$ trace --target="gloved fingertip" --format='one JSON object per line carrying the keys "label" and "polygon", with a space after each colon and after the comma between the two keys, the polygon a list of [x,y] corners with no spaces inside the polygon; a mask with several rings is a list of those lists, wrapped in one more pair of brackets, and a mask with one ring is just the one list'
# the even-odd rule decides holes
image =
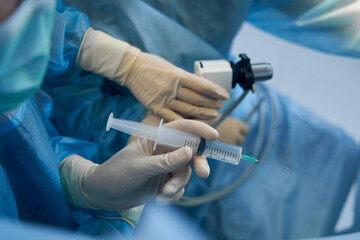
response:
{"label": "gloved fingertip", "polygon": [[190,160],[193,154],[193,153],[192,149],[188,146],[185,146],[184,149],[184,156],[185,158],[189,158],[189,160]]}
{"label": "gloved fingertip", "polygon": [[209,127],[206,133],[206,136],[205,134],[201,137],[204,137],[206,140],[213,141],[219,138],[219,133],[217,129],[210,127]]}
{"label": "gloved fingertip", "polygon": [[208,161],[204,161],[202,164],[203,172],[202,170],[201,176],[199,176],[200,178],[205,179],[209,177],[210,173],[210,168],[207,162]]}
{"label": "gloved fingertip", "polygon": [[171,184],[168,184],[164,186],[163,191],[162,191],[165,196],[170,197],[174,196],[175,194],[175,190],[176,192],[175,186]]}
{"label": "gloved fingertip", "polygon": [[223,88],[219,88],[217,92],[222,99],[225,100],[229,98],[230,96],[228,92],[224,89]]}
{"label": "gloved fingertip", "polygon": [[205,111],[200,115],[198,117],[204,120],[212,120],[219,117],[219,113],[215,110],[209,109]]}
{"label": "gloved fingertip", "polygon": [[219,117],[219,113],[215,110],[212,110],[208,112],[208,115],[213,118],[215,118]]}
{"label": "gloved fingertip", "polygon": [[210,135],[208,140],[212,140],[210,141],[215,140],[218,138],[219,138],[219,133],[215,128],[214,130],[216,131],[212,131]]}
{"label": "gloved fingertip", "polygon": [[249,128],[248,127],[247,128],[243,128],[239,131],[244,135],[245,135],[249,132]]}
{"label": "gloved fingertip", "polygon": [[215,105],[216,110],[217,109],[220,109],[222,106],[222,102],[221,101],[217,101]]}
{"label": "gloved fingertip", "polygon": [[207,174],[206,178],[207,177],[210,175],[210,168],[207,162],[205,167]]}
{"label": "gloved fingertip", "polygon": [[205,157],[201,156],[196,156],[193,163],[193,168],[196,174],[199,178],[204,179],[208,178],[208,177],[210,173],[210,168],[207,161]]}
{"label": "gloved fingertip", "polygon": [[173,202],[169,201],[169,199],[164,196],[160,194],[155,198],[156,203],[160,205],[169,205]]}

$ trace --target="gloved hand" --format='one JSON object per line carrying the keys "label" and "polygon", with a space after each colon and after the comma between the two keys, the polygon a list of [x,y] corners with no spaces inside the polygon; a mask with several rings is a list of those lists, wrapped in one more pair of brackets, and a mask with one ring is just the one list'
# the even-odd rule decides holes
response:
{"label": "gloved hand", "polygon": [[231,117],[226,117],[216,129],[217,130],[219,134],[219,138],[216,140],[223,142],[234,145],[239,145],[244,142],[246,134],[248,133],[249,129],[248,125],[244,122],[238,120]]}
{"label": "gloved hand", "polygon": [[[234,145],[239,145],[244,142],[246,134],[248,133],[249,129],[248,125],[244,122],[231,117],[226,117],[216,128],[219,134],[219,139],[218,137],[217,141],[223,142]],[[211,125],[217,121],[217,119],[212,119],[214,120],[199,120],[201,121],[211,126]]]}
{"label": "gloved hand", "polygon": [[114,38],[100,31],[89,29],[83,39],[77,58],[77,63],[82,69],[96,73],[115,81],[121,85],[128,87],[136,98],[147,108],[167,121],[171,121],[182,118],[181,115],[203,119],[213,119],[219,115],[215,110],[221,107],[221,100],[227,99],[229,95],[226,90],[208,80],[185,71],[157,56],[145,53],[123,41]]}
{"label": "gloved hand", "polygon": [[[62,188],[66,199],[69,204],[77,207],[109,210],[118,211],[140,205],[151,199],[156,197],[157,202],[166,203],[171,203],[180,199],[184,192],[184,188],[190,177],[191,169],[188,163],[193,159],[195,171],[202,177],[207,177],[209,173],[208,165],[201,165],[206,161],[204,157],[200,156],[194,156],[190,147],[184,147],[172,152],[166,153],[169,149],[158,145],[155,152],[152,151],[153,146],[153,142],[142,139],[137,139],[102,164],[98,165],[77,155],[71,155],[62,161],[59,168]],[[206,124],[197,121],[187,120],[179,120],[164,125],[204,137],[205,139],[214,140],[218,137],[217,131]]]}
{"label": "gloved hand", "polygon": [[[193,158],[190,162],[197,176],[203,179],[207,178],[209,176],[210,172],[210,168],[208,164],[207,159],[204,157],[193,157]],[[141,123],[153,126],[159,126],[159,124],[161,120],[158,116],[151,113],[152,112],[147,112],[145,117],[141,122]],[[198,130],[194,129],[191,129],[191,124],[189,131],[183,130],[189,126],[181,126],[177,121],[175,124],[171,122],[166,124],[166,126],[173,126],[173,128],[184,131],[189,132],[193,132]],[[138,138],[134,136],[130,136],[129,141],[128,139],[128,144],[136,140]],[[183,122],[187,124],[187,121]]]}

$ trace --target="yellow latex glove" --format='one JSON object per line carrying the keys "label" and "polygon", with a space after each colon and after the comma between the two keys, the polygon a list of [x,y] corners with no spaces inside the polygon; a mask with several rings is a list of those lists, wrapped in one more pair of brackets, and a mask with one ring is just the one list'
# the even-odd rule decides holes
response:
{"label": "yellow latex glove", "polygon": [[226,117],[216,129],[217,130],[219,134],[219,138],[216,140],[234,145],[239,145],[244,142],[246,134],[248,133],[249,129],[248,125],[244,122],[238,120],[231,117]]}
{"label": "yellow latex glove", "polygon": [[183,70],[177,67],[160,57],[151,54],[145,53],[123,41],[114,38],[100,31],[89,29],[85,35],[80,48],[78,55],[77,63],[82,69],[96,73],[115,81],[121,85],[128,87],[136,98],[147,108],[167,121],[171,121],[182,118],[182,115],[202,119],[215,119],[218,115],[215,109],[221,108],[221,100],[226,100],[229,96],[226,90],[215,84],[210,81]]}
{"label": "yellow latex glove", "polygon": [[[239,145],[243,143],[245,139],[246,135],[249,131],[249,128],[246,122],[241,121],[231,117],[226,117],[216,128],[219,134],[219,139],[218,137],[217,141],[223,142],[234,145]],[[211,126],[211,125],[217,121],[217,119],[212,119],[214,120],[199,120],[201,121]]]}

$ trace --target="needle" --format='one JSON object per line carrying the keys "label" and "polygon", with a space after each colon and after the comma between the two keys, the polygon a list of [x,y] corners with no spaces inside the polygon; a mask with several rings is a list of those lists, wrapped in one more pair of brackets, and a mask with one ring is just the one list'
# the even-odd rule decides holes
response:
{"label": "needle", "polygon": [[248,156],[246,155],[242,155],[242,159],[247,161],[256,162],[263,164],[266,164],[277,167],[287,170],[291,170],[289,168],[281,165],[268,162],[262,161],[259,160],[253,157]]}

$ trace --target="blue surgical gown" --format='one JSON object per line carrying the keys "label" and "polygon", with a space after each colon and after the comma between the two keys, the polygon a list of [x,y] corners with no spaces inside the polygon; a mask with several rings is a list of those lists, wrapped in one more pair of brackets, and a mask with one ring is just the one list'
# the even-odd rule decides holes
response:
{"label": "blue surgical gown", "polygon": [[[86,211],[79,209],[69,208],[62,193],[59,176],[58,165],[62,159],[72,154],[77,154],[96,161],[99,147],[93,142],[60,135],[48,119],[52,109],[51,99],[44,91],[39,91],[34,96],[27,100],[15,110],[0,114],[0,177],[2,186],[0,193],[0,218],[6,218],[14,221],[13,225],[30,222],[66,229],[70,231],[97,237],[129,237],[133,229],[127,222],[114,218],[121,218],[120,214],[104,212]],[[12,237],[11,232],[3,228],[0,235]]]}
{"label": "blue surgical gown", "polygon": [[[266,161],[282,164],[291,167],[290,171],[243,163],[236,167],[211,161],[211,177],[205,181],[192,177],[186,191],[187,196],[203,194],[231,183],[240,178],[244,178],[241,184],[225,197],[206,205],[190,208],[179,208],[195,220],[194,229],[202,229],[216,239],[266,239],[320,237],[334,234],[334,228],[350,188],[359,172],[359,146],[340,129],[325,122],[265,85],[258,85],[256,94],[249,97],[231,115],[241,120],[260,98],[266,98],[265,103],[249,123],[250,131],[244,144],[247,153]],[[360,52],[354,33],[356,18],[339,17],[343,25],[331,19],[326,21],[318,18],[321,13],[333,10],[340,1],[308,1],[160,1],[93,1],[67,1],[88,14],[92,25],[148,52],[159,55],[185,69],[192,71],[193,60],[227,58],[232,39],[245,19],[259,27],[291,41],[323,51],[350,56],[358,57]],[[102,162],[126,145],[127,136],[113,131],[106,134],[104,125],[109,112],[114,112],[117,117],[141,121],[145,110],[127,90],[99,76],[75,69],[75,61],[79,43],[89,24],[87,17],[75,10],[64,6],[59,1],[53,36],[52,56],[43,89],[51,96],[54,105],[50,118],[57,134],[78,140],[64,144],[53,145],[53,155],[58,161],[70,153],[77,153],[94,161]],[[58,225],[75,224],[67,227],[76,228],[78,223],[70,220],[69,210],[61,212]],[[55,192],[50,191],[49,196],[60,194],[57,175],[47,174],[55,179]],[[242,91],[239,87],[230,92],[232,97],[225,105],[230,104]],[[355,214],[355,224],[349,232],[360,231],[359,214]],[[78,149],[85,149],[86,144],[94,144],[90,156],[87,151],[82,152]],[[38,151],[28,138],[22,145],[28,144]],[[51,208],[50,212],[62,211],[60,207]],[[359,192],[355,213],[359,212]],[[16,196],[12,193],[7,200],[12,201]],[[46,215],[48,210],[40,209],[41,215]],[[31,168],[27,174],[36,174]],[[42,154],[38,154],[33,159],[39,159]],[[39,117],[34,126],[41,123]],[[50,148],[42,148],[46,152],[50,152]],[[31,194],[25,191],[23,198]],[[13,206],[12,215],[17,215]],[[33,200],[41,197],[32,195]],[[352,1],[345,1],[342,7]],[[17,150],[15,143],[11,149]]]}

